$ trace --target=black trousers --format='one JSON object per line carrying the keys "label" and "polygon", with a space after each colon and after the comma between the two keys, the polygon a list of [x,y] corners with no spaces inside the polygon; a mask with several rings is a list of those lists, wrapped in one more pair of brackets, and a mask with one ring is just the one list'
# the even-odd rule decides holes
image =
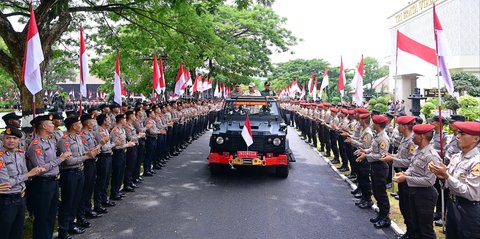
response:
{"label": "black trousers", "polygon": [[317,130],[318,128],[317,132],[318,138],[320,142],[320,152],[325,151],[325,147],[324,130],[324,126],[321,125],[321,123],[317,123]]}
{"label": "black trousers", "polygon": [[[399,205],[400,209],[402,215],[407,229],[405,234],[410,235],[414,235],[414,228],[411,214],[410,201],[409,188],[407,182],[403,182],[398,184]],[[430,223],[431,225],[431,220]]]}
{"label": "black trousers", "polygon": [[371,167],[370,163],[366,160],[362,160],[364,161],[358,163],[358,170],[357,177],[358,185],[362,193],[362,199],[365,201],[371,201],[372,191],[372,187],[370,179]]}
{"label": "black trousers", "polygon": [[317,137],[318,125],[315,121],[311,120],[310,121],[311,128],[311,132],[310,136],[315,147],[317,147]]}
{"label": "black trousers", "polygon": [[356,162],[356,158],[354,155],[354,151],[357,149],[354,149],[350,143],[345,143],[345,148],[346,156],[347,156],[351,171],[352,174],[357,174],[358,168],[358,166]]}
{"label": "black trousers", "polygon": [[446,233],[446,238],[471,239],[475,238],[476,239],[480,238],[480,202],[472,202],[465,199],[460,199],[456,202],[449,202],[447,210]]}
{"label": "black trousers", "polygon": [[390,209],[390,205],[386,189],[387,180],[388,172],[388,164],[384,162],[380,162],[376,161],[371,163],[371,172],[372,188],[373,194],[377,202],[377,205],[379,209],[379,215],[384,217],[388,217]]}
{"label": "black trousers", "polygon": [[31,182],[33,195],[33,208],[34,212],[33,231],[33,239],[37,239],[52,238],[54,229],[56,215],[57,215],[58,204],[59,194],[59,186],[58,181],[47,178],[36,176]]}
{"label": "black trousers", "polygon": [[141,166],[144,161],[145,157],[145,139],[139,139],[139,143],[137,147],[137,160],[135,165],[134,174],[134,179],[136,179],[140,178],[140,174]]}
{"label": "black trousers", "polygon": [[61,201],[59,209],[58,217],[59,235],[67,235],[68,230],[73,228],[75,225],[74,221],[77,214],[78,207],[79,207],[82,196],[84,181],[85,180],[83,170],[75,169],[71,170],[63,171],[62,170],[59,182],[61,191]]}
{"label": "black trousers", "polygon": [[85,213],[87,212],[91,212],[92,210],[92,198],[95,184],[96,172],[96,164],[95,159],[90,159],[85,161],[84,162],[84,183],[80,204],[78,209],[77,218],[78,219],[85,219]]}
{"label": "black trousers", "polygon": [[144,167],[143,169],[144,173],[148,172],[152,170],[151,168],[152,162],[156,149],[157,141],[156,143],[157,139],[156,137],[147,137],[145,145],[146,151],[146,153],[144,163]]}
{"label": "black trousers", "polygon": [[112,158],[111,154],[107,153],[99,154],[98,159],[96,163],[97,171],[97,177],[95,182],[94,193],[94,207],[97,208],[101,207],[103,202],[104,203],[108,202],[107,190],[111,175],[112,163]]}
{"label": "black trousers", "polygon": [[0,235],[0,239],[21,239],[22,237],[24,222],[25,202],[25,198],[21,197],[18,195],[0,195],[0,226],[1,230]]}
{"label": "black trousers", "polygon": [[112,176],[110,192],[110,197],[115,197],[119,195],[121,186],[123,181],[126,164],[126,154],[125,149],[115,149],[114,151],[113,149],[112,166]]}
{"label": "black trousers", "polygon": [[[438,195],[437,201],[436,203],[435,214],[439,216],[442,215],[442,194],[441,192],[442,188],[438,179],[436,179],[434,186],[437,191]],[[448,187],[447,189],[444,189],[444,196],[445,210],[450,202],[449,191]]]}
{"label": "black trousers", "polygon": [[[411,187],[409,190],[409,202],[411,218],[411,222],[413,227],[414,238],[436,238],[432,223],[433,219],[433,214],[436,201],[438,196],[436,190],[432,187],[419,188],[415,187]],[[456,237],[448,237],[448,234],[446,238],[458,238]],[[408,233],[408,227],[407,230]]]}
{"label": "black trousers", "polygon": [[130,186],[133,182],[135,170],[137,164],[138,156],[137,158],[138,148],[138,144],[137,146],[131,147],[127,149],[126,158],[126,165],[124,177],[124,181],[123,181],[125,186]]}
{"label": "black trousers", "polygon": [[330,131],[327,126],[324,126],[324,136],[326,151],[326,156],[330,156],[331,150],[332,149],[331,146],[332,142],[331,141],[330,135]]}
{"label": "black trousers", "polygon": [[330,130],[329,135],[330,133],[330,137],[331,149],[334,155],[335,160],[336,159],[339,159],[339,152],[337,143],[338,139],[338,135],[337,134],[334,130]]}
{"label": "black trousers", "polygon": [[338,135],[337,142],[338,140],[338,148],[340,157],[342,162],[341,167],[348,167],[348,158],[346,152],[346,148],[344,140],[345,140],[345,137]]}

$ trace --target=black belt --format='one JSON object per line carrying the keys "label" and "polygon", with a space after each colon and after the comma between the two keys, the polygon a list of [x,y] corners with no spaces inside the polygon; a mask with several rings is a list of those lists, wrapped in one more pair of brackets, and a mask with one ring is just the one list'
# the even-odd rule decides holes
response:
{"label": "black belt", "polygon": [[45,181],[58,181],[58,180],[60,176],[58,175],[54,176],[36,176],[33,178],[34,180]]}
{"label": "black belt", "polygon": [[97,156],[110,156],[113,154],[111,153],[101,153]]}
{"label": "black belt", "polygon": [[153,139],[157,139],[157,136],[150,136],[148,135],[145,137]]}
{"label": "black belt", "polygon": [[60,170],[61,174],[63,171],[63,173],[68,172],[78,172],[83,171],[83,167],[79,168],[75,168],[63,169]]}
{"label": "black belt", "polygon": [[25,196],[25,192],[21,192],[21,193],[3,194],[0,194],[0,199],[19,199],[24,197]]}
{"label": "black belt", "polygon": [[453,203],[462,204],[479,205],[480,205],[480,201],[471,201],[463,197],[458,196],[453,194],[450,194],[450,198]]}

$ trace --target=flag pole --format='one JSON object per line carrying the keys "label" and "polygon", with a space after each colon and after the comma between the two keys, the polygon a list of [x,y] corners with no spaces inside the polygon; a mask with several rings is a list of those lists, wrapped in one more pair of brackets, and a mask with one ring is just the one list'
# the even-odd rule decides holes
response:
{"label": "flag pole", "polygon": [[80,97],[79,110],[79,115],[82,116],[82,100],[83,96],[81,91],[80,93]]}

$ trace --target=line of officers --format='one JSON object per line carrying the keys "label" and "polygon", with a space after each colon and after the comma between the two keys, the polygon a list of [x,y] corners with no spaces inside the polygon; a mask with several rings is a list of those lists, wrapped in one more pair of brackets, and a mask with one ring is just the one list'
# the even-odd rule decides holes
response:
{"label": "line of officers", "polygon": [[[393,180],[398,184],[399,205],[407,229],[405,234],[398,236],[400,238],[437,238],[433,229],[433,221],[437,214],[442,212],[442,201],[446,202],[446,238],[480,238],[480,122],[465,122],[465,117],[460,115],[452,115],[450,119],[440,120],[438,116],[432,118],[430,124],[422,124],[422,118],[412,116],[388,114],[382,115],[378,112],[370,112],[366,109],[340,105],[336,108],[329,103],[308,103],[296,101],[289,101],[281,103],[287,123],[298,128],[306,142],[317,148],[317,138],[320,144],[319,152],[324,152],[324,156],[330,157],[332,152],[334,156],[332,163],[342,163],[339,171],[348,171],[351,167],[351,174],[346,176],[359,184],[352,192],[359,200],[354,204],[363,209],[371,208],[373,203],[371,198],[373,194],[379,209],[378,215],[370,220],[376,228],[390,227],[391,223],[389,217],[390,205],[387,193],[388,180],[394,174]],[[453,134],[449,136],[445,134],[440,135],[441,122],[448,122]],[[389,165],[393,165],[394,173],[389,172]],[[443,148],[440,144],[440,137],[443,137]],[[433,212],[437,206],[437,213]]]}
{"label": "line of officers", "polygon": [[[34,129],[34,136],[29,137],[23,132],[19,130],[21,118],[14,113],[7,114],[3,118],[7,126],[0,140],[0,238],[16,239],[22,237],[26,207],[33,220],[33,239],[53,238],[55,221],[58,207],[58,238],[71,238],[71,234],[82,234],[91,224],[86,218],[96,218],[108,212],[106,208],[115,206],[114,200],[121,201],[126,192],[134,192],[144,177],[152,176],[163,167],[168,159],[179,154],[190,143],[211,127],[221,106],[221,101],[212,102],[190,101],[148,105],[136,102],[135,107],[115,104],[105,104],[82,113],[70,111],[65,119],[57,112],[35,117],[30,123]],[[63,121],[66,131],[60,130]]]}

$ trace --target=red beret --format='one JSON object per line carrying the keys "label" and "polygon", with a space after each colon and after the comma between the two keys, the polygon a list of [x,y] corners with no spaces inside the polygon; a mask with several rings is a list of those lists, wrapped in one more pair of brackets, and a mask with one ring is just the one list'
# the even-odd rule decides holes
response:
{"label": "red beret", "polygon": [[462,122],[458,121],[453,123],[458,129],[464,133],[471,135],[478,136],[480,136],[480,122]]}
{"label": "red beret", "polygon": [[370,117],[370,114],[366,113],[368,114],[361,114],[358,116],[362,119],[365,119]]}
{"label": "red beret", "polygon": [[410,124],[415,122],[415,117],[413,116],[400,116],[399,118],[398,116],[397,123],[400,124]]}
{"label": "red beret", "polygon": [[341,113],[342,113],[346,115],[348,114],[348,110],[346,109],[341,109]]}
{"label": "red beret", "polygon": [[388,122],[388,118],[382,115],[374,115],[372,118],[372,119],[375,124],[379,124],[386,123]]}
{"label": "red beret", "polygon": [[355,114],[355,110],[351,109],[353,110],[348,110],[348,114],[350,115],[354,115]]}
{"label": "red beret", "polygon": [[307,103],[300,103],[300,106],[307,106]]}
{"label": "red beret", "polygon": [[370,112],[366,109],[364,108],[357,108],[356,111],[357,113],[362,114],[367,114]]}
{"label": "red beret", "polygon": [[338,112],[338,108],[331,108],[330,111],[333,112],[337,113]]}
{"label": "red beret", "polygon": [[413,126],[413,132],[416,134],[424,134],[430,132],[434,130],[435,126],[430,124],[416,124],[418,125]]}
{"label": "red beret", "polygon": [[330,104],[331,103],[325,102],[322,104],[326,107],[330,107],[332,105]]}
{"label": "red beret", "polygon": [[323,107],[324,105],[320,103],[316,105],[318,106],[316,107]]}

